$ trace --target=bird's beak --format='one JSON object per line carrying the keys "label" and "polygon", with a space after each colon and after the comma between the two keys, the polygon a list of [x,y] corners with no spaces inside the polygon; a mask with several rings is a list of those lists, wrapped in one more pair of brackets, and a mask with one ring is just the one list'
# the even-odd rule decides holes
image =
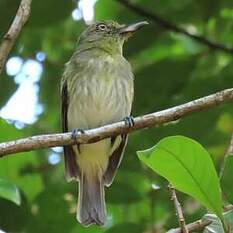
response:
{"label": "bird's beak", "polygon": [[119,29],[119,33],[121,34],[125,34],[132,33],[140,29],[144,26],[150,24],[146,21],[141,21],[143,22],[134,23],[129,25],[123,26],[123,27]]}

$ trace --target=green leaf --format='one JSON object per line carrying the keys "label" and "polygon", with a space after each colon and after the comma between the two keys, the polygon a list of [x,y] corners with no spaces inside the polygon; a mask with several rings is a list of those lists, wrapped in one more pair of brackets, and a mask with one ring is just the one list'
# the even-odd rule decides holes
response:
{"label": "green leaf", "polygon": [[0,208],[1,212],[0,223],[0,229],[5,231],[6,232],[27,232],[29,231],[25,231],[25,226],[29,219],[32,217],[31,212],[31,207],[27,201],[26,197],[23,192],[20,192],[21,196],[21,202],[20,206],[16,205],[12,202],[8,200],[0,198]]}
{"label": "green leaf", "polygon": [[182,136],[172,136],[163,139],[156,145],[150,149],[143,151],[137,151],[139,159],[156,172],[167,179],[175,188],[197,199],[205,206],[212,211],[222,219],[222,211],[220,193],[220,187],[219,182],[215,168],[208,152],[197,142],[189,138]]}
{"label": "green leaf", "polygon": [[20,205],[21,201],[20,194],[18,188],[14,184],[7,180],[3,179],[0,178],[0,197],[4,198],[13,202],[18,205]]}
{"label": "green leaf", "polygon": [[233,188],[232,183],[233,165],[233,155],[228,155],[230,156],[227,156],[224,167],[223,174],[221,180],[221,184],[223,192],[228,201],[233,204]]}
{"label": "green leaf", "polygon": [[[204,214],[203,220],[210,220],[211,222],[211,224],[206,227],[205,228],[203,232],[204,233],[225,233],[220,220],[216,215],[212,214],[206,214],[205,216]],[[233,232],[233,211],[229,211],[223,214],[224,218],[229,226],[231,230],[231,233]]]}

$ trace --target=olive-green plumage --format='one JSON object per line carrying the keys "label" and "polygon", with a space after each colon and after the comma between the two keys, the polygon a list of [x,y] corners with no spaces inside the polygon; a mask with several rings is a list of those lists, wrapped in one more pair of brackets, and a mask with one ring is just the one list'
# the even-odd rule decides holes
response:
{"label": "olive-green plumage", "polygon": [[[122,55],[122,49],[124,41],[128,38],[130,34],[138,29],[145,24],[145,22],[124,26],[112,21],[104,21],[90,25],[82,34],[78,42],[78,47],[67,64],[62,79],[62,123],[64,132],[79,128],[83,130],[97,127],[119,121],[130,115],[133,98],[133,76],[130,65]],[[104,195],[104,186],[108,186],[111,184],[122,157],[127,140],[127,135],[122,135],[106,139],[95,143],[77,146],[68,146],[64,147],[65,161],[65,174],[68,181],[73,180],[79,180],[79,191],[77,215],[78,221],[84,225],[89,225],[93,223],[100,225],[104,224],[106,220],[106,213]]]}

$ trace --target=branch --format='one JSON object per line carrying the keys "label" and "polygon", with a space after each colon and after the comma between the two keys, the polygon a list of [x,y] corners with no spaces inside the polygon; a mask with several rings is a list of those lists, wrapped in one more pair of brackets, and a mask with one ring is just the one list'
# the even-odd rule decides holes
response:
{"label": "branch", "polygon": [[[198,220],[194,222],[187,225],[186,225],[189,232],[197,231],[201,231],[202,230],[212,222],[209,220]],[[176,229],[172,229],[167,232],[169,233],[182,233],[182,232],[181,228],[174,228]],[[232,210],[233,210],[233,205],[229,205],[225,207],[224,206],[224,211],[226,212]]]}
{"label": "branch", "polygon": [[170,183],[169,186],[168,186],[171,193],[171,199],[174,203],[175,208],[176,210],[176,214],[178,218],[180,227],[182,233],[189,233],[187,226],[186,226],[184,217],[181,205],[177,197],[176,192],[174,188]]}
{"label": "branch", "polygon": [[136,13],[151,20],[156,23],[163,28],[167,30],[182,34],[189,37],[198,42],[207,46],[212,49],[217,50],[219,50],[227,53],[233,55],[233,48],[227,46],[210,40],[206,38],[203,36],[194,34],[187,31],[183,28],[178,26],[172,22],[167,20],[160,16],[155,13],[150,12],[132,3],[128,0],[116,0],[126,7],[132,10]]}
{"label": "branch", "polygon": [[[198,220],[194,222],[187,225],[186,225],[188,232],[198,231],[202,230],[212,222],[209,220]],[[180,228],[175,228],[177,229],[172,229],[167,232],[169,233],[182,233],[182,229]]]}
{"label": "branch", "polygon": [[162,125],[162,124],[180,119],[193,113],[201,111],[233,100],[233,87],[214,94],[174,107],[161,111],[134,118],[135,124],[133,127],[128,127],[124,121],[118,122],[94,129],[86,130],[84,134],[82,134],[75,140],[71,138],[72,132],[34,136],[13,141],[6,142],[0,143],[0,157],[10,154],[33,150],[66,145],[73,145],[77,143],[81,144],[88,143],[92,143],[108,137],[129,133],[133,131],[154,126]]}
{"label": "branch", "polygon": [[15,17],[8,31],[4,36],[2,41],[0,45],[0,75],[2,71],[6,60],[8,55],[10,52],[15,42],[15,41],[27,20],[30,14],[30,9],[31,1],[33,0],[22,0],[19,7]]}

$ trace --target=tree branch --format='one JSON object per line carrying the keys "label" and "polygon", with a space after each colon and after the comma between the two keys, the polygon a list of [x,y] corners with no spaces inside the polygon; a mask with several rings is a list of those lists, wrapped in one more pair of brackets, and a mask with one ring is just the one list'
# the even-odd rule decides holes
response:
{"label": "tree branch", "polygon": [[[200,220],[202,219],[198,220],[194,222],[187,225],[186,226],[189,232],[197,231],[201,231],[202,230],[212,222],[209,220]],[[176,229],[172,229],[167,232],[168,233],[182,233],[182,229],[180,228],[174,228]],[[224,209],[225,212],[233,210],[233,205],[227,205],[229,206],[225,206]]]}
{"label": "tree branch", "polygon": [[0,157],[6,156],[8,154],[18,153],[20,152],[46,148],[58,146],[69,145],[73,145],[77,143],[81,144],[88,143],[92,143],[108,137],[114,136],[125,133],[129,133],[133,131],[154,126],[161,125],[168,122],[174,121],[191,114],[197,112],[213,107],[217,105],[232,101],[233,99],[233,87],[202,98],[174,107],[161,111],[134,118],[135,124],[133,127],[128,127],[124,121],[118,122],[94,129],[86,130],[84,134],[82,134],[78,137],[76,141],[71,138],[72,132],[34,136],[13,141],[6,142],[0,143]]}
{"label": "tree branch", "polygon": [[[209,220],[198,220],[194,222],[187,225],[186,226],[189,232],[198,231],[202,230],[212,222]],[[168,233],[182,233],[182,229],[180,228],[175,228],[177,229],[172,229],[167,232]]]}
{"label": "tree branch", "polygon": [[167,30],[182,34],[189,37],[198,42],[207,46],[212,49],[217,50],[219,50],[227,53],[233,55],[233,49],[232,47],[228,47],[225,45],[212,41],[208,39],[203,36],[194,34],[187,31],[183,28],[178,26],[172,22],[167,20],[155,13],[150,12],[132,3],[128,0],[116,0],[126,7],[130,9],[136,13],[151,20],[163,28]]}
{"label": "tree branch", "polygon": [[189,233],[188,229],[185,223],[185,219],[183,213],[181,205],[177,197],[176,192],[174,188],[170,183],[168,186],[171,193],[171,199],[174,203],[175,208],[176,210],[176,214],[179,221],[180,228],[182,233]]}
{"label": "tree branch", "polygon": [[8,31],[4,36],[2,41],[0,45],[0,75],[2,71],[8,55],[10,52],[15,42],[15,41],[27,20],[30,14],[30,10],[31,0],[22,0],[19,6],[18,10],[14,19]]}

